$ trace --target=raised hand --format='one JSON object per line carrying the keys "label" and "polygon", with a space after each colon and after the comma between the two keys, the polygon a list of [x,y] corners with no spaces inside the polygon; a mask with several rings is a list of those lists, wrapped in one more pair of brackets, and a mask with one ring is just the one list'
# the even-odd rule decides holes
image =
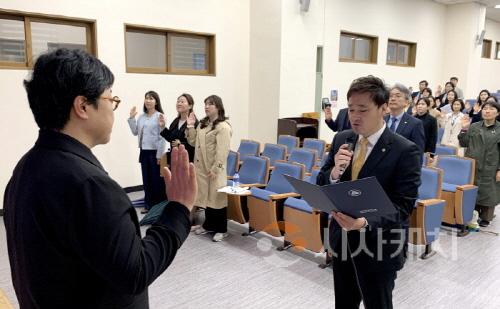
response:
{"label": "raised hand", "polygon": [[481,104],[478,102],[476,102],[473,107],[473,112],[475,113],[479,113],[479,112],[481,109]]}
{"label": "raised hand", "polygon": [[160,113],[158,120],[159,125],[161,129],[164,129],[166,124],[165,116],[164,115]]}
{"label": "raised hand", "polygon": [[138,113],[135,106],[130,110],[130,118],[135,118]]}
{"label": "raised hand", "polygon": [[187,125],[190,126],[194,126],[196,122],[196,118],[193,112],[191,112],[188,117],[187,120]]}
{"label": "raised hand", "polygon": [[179,145],[181,146],[172,149],[171,154],[171,170],[167,167],[164,168],[164,179],[166,187],[167,195],[170,201],[176,201],[185,206],[189,211],[193,208],[197,192],[197,184],[194,164],[189,162],[189,157],[184,145]]}
{"label": "raised hand", "polygon": [[325,115],[325,120],[329,120],[328,121],[332,119],[332,114],[331,107],[327,106],[329,107],[327,107],[324,109]]}
{"label": "raised hand", "polygon": [[462,129],[464,130],[468,130],[470,126],[470,119],[468,115],[463,115],[465,116],[461,119]]}

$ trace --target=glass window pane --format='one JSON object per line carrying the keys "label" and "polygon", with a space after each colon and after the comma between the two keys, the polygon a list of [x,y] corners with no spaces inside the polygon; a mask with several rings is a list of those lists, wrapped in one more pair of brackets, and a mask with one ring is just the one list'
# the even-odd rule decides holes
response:
{"label": "glass window pane", "polygon": [[171,63],[173,69],[190,70],[208,70],[207,61],[207,40],[203,38],[176,36],[171,36],[171,45],[172,56]]}
{"label": "glass window pane", "polygon": [[482,48],[482,57],[487,58],[489,58],[489,51],[491,48],[490,43],[487,41],[483,41]]}
{"label": "glass window pane", "polygon": [[31,22],[32,47],[33,59],[42,53],[60,48],[78,49],[85,50],[87,49],[86,28],[82,26],[67,25],[38,22]]}
{"label": "glass window pane", "polygon": [[408,64],[408,63],[409,45],[400,45],[402,44],[398,45],[398,56],[397,63],[400,64]]}
{"label": "glass window pane", "polygon": [[126,32],[126,57],[127,67],[164,69],[166,71],[166,34],[159,34],[135,32]]}
{"label": "glass window pane", "polygon": [[346,58],[353,59],[353,47],[352,40],[354,40],[354,38],[349,36],[341,35],[340,38],[340,44],[339,57],[342,58]]}
{"label": "glass window pane", "polygon": [[497,43],[496,50],[496,59],[500,59],[500,43]]}
{"label": "glass window pane", "polygon": [[14,62],[25,63],[25,40],[24,21],[18,20],[0,19],[0,61],[10,62]]}
{"label": "glass window pane", "polygon": [[397,48],[397,44],[392,42],[390,42],[388,43],[387,54],[387,62],[390,63],[396,63]]}
{"label": "glass window pane", "polygon": [[358,38],[356,39],[355,40],[355,52],[354,59],[360,61],[369,61],[370,59],[370,41],[366,39]]}

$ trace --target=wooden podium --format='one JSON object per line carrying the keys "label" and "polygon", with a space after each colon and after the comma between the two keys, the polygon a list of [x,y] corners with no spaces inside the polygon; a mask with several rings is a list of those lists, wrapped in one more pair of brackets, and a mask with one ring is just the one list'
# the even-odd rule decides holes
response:
{"label": "wooden podium", "polygon": [[305,117],[292,117],[288,118],[282,118],[278,119],[278,126],[277,139],[281,135],[288,135],[295,136],[299,137],[301,145],[303,142],[304,138],[318,138],[318,132],[319,124],[318,119],[309,118]]}

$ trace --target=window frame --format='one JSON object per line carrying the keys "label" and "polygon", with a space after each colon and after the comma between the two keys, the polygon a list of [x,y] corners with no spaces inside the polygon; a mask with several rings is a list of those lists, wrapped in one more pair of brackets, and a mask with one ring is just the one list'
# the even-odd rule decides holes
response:
{"label": "window frame", "polygon": [[[370,35],[355,33],[341,30],[339,38],[339,62],[361,63],[368,64],[377,64],[378,52],[378,37]],[[359,38],[360,39],[368,40],[370,43],[369,60],[367,61],[361,60],[357,60],[354,58],[356,53],[355,46],[355,40]],[[340,44],[342,36],[352,37],[352,57],[349,58],[341,57],[340,52]]]}
{"label": "window frame", "polygon": [[496,42],[495,56],[494,59],[496,60],[500,60],[500,42]]}
{"label": "window frame", "polygon": [[[387,47],[386,51],[388,51],[389,44],[396,44],[396,61],[394,62],[390,62],[387,58],[387,52],[386,55],[386,63],[387,65],[403,67],[415,67],[416,61],[417,42],[412,42],[400,40],[389,38],[387,42]],[[408,59],[407,64],[398,63],[399,49],[399,45],[403,45],[408,46]]]}
{"label": "window frame", "polygon": [[[483,39],[482,46],[481,54],[481,58],[487,59],[491,59],[491,58],[492,40],[487,39]],[[485,44],[489,46],[488,47],[486,50],[486,54],[484,53],[485,49]]]}
{"label": "window frame", "polygon": [[6,19],[22,21],[24,22],[25,61],[23,63],[19,62],[0,61],[0,69],[32,69],[34,64],[33,60],[32,43],[31,22],[65,25],[73,26],[84,27],[86,31],[86,51],[91,54],[97,57],[96,21],[97,20],[70,17],[57,15],[44,14],[28,12],[0,9],[0,19]]}
{"label": "window frame", "polygon": [[[125,64],[127,73],[158,74],[187,75],[216,76],[215,55],[215,34],[197,32],[171,29],[124,23]],[[129,67],[127,63],[127,45],[126,36],[129,31],[138,33],[161,34],[166,35],[166,66],[165,70],[156,68],[134,67]],[[177,69],[172,67],[172,37],[184,37],[202,39],[206,39],[207,66],[207,70]]]}

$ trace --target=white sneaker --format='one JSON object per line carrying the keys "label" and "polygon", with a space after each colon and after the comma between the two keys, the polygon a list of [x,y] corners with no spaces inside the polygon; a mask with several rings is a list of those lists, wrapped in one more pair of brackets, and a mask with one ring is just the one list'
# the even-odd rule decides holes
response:
{"label": "white sneaker", "polygon": [[213,241],[215,242],[219,242],[223,240],[224,238],[228,237],[228,233],[216,233],[213,237]]}
{"label": "white sneaker", "polygon": [[198,229],[196,229],[194,233],[196,234],[194,235],[203,235],[208,233],[210,231],[205,230],[201,225]]}

